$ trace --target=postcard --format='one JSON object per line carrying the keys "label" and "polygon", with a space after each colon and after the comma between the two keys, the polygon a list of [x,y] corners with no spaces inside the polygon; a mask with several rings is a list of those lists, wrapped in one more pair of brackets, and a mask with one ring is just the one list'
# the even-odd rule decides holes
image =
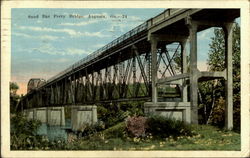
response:
{"label": "postcard", "polygon": [[230,1],[147,1],[143,2],[139,1],[34,1],[3,1],[1,16],[1,127],[1,153],[3,157],[159,157],[249,157],[249,123],[250,119],[249,96],[249,31],[249,1],[236,2]]}

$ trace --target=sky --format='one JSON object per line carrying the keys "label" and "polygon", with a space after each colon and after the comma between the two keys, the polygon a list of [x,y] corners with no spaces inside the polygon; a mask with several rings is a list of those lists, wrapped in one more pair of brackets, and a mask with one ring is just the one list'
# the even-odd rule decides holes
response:
{"label": "sky", "polygon": [[[16,82],[19,86],[18,94],[26,94],[27,88],[27,84],[30,78],[42,78],[47,80],[69,66],[110,42],[125,33],[149,19],[157,15],[165,10],[165,8],[139,9],[84,9],[67,9],[16,8],[12,9],[11,38],[11,82]],[[198,66],[200,70],[206,70],[207,68],[206,63],[210,40],[213,35],[213,29],[209,29],[198,33]]]}

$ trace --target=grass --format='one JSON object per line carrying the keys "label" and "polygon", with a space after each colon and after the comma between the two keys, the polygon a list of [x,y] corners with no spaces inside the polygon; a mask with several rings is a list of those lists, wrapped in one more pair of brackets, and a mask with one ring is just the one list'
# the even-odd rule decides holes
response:
{"label": "grass", "polygon": [[[240,134],[233,131],[224,130],[213,126],[205,125],[182,125],[177,121],[173,121],[158,119],[159,122],[148,122],[150,127],[144,136],[145,137],[133,137],[127,131],[125,122],[119,123],[107,129],[100,132],[95,132],[87,136],[79,137],[73,134],[68,134],[68,142],[57,140],[53,141],[49,141],[47,137],[34,134],[40,122],[35,121],[27,121],[24,117],[19,116],[11,118],[12,124],[16,124],[11,128],[11,150],[235,150],[233,151],[240,150]],[[183,131],[187,130],[187,133],[178,133],[178,131]]]}
{"label": "grass", "polygon": [[189,136],[181,136],[174,139],[173,137],[157,139],[150,135],[144,138],[128,137],[125,132],[121,132],[125,129],[125,123],[120,123],[102,132],[97,133],[88,137],[77,139],[66,145],[65,148],[68,150],[129,150],[240,150],[240,134],[232,131],[228,131],[217,128],[212,126],[204,125],[192,125],[192,129],[193,128],[196,135],[191,137]]}

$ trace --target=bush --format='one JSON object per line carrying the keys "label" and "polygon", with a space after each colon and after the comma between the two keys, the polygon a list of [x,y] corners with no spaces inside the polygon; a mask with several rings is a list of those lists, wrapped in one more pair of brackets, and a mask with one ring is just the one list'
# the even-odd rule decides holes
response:
{"label": "bush", "polygon": [[123,122],[126,117],[134,115],[141,116],[143,116],[143,102],[135,102],[137,103],[131,102],[127,102],[125,103],[119,103],[101,104],[97,105],[97,107],[98,119],[104,122],[105,123],[105,127],[108,128],[113,126],[117,124],[118,123]]}
{"label": "bush", "polygon": [[21,114],[16,114],[11,117],[11,129],[10,146],[11,150],[56,150],[60,149],[61,150],[70,148],[67,145],[69,144],[64,141],[60,140],[49,141],[49,139],[45,136],[37,135],[37,131],[41,124],[41,122],[37,120],[29,120]]}
{"label": "bush", "polygon": [[119,123],[116,125],[108,129],[107,129],[103,132],[106,137],[109,138],[119,138],[117,137],[121,138],[125,138],[127,136],[126,131],[126,126],[124,122],[120,122],[122,123]]}
{"label": "bush", "polygon": [[29,120],[21,114],[17,114],[12,117],[11,118],[11,133],[14,134],[18,134],[16,135],[22,134],[30,136],[32,136],[36,135],[36,133],[38,129],[41,125],[41,122],[37,120]]}
{"label": "bush", "polygon": [[129,111],[125,111],[120,108],[119,105],[115,104],[109,104],[105,105],[106,104],[102,105],[98,105],[97,107],[98,119],[104,122],[105,123],[105,127],[108,128],[113,126],[120,122],[124,121],[125,118],[129,116]]}
{"label": "bush", "polygon": [[128,111],[128,116],[135,116],[133,115],[140,116],[144,116],[143,108],[144,109],[143,107],[144,103],[145,102],[129,102],[128,105],[129,105],[126,109],[125,111]]}
{"label": "bush", "polygon": [[105,126],[103,122],[102,121],[98,121],[98,122],[92,125],[91,124],[87,124],[82,127],[82,132],[78,133],[82,136],[86,136],[94,134],[105,129]]}
{"label": "bush", "polygon": [[147,121],[146,117],[138,116],[140,117],[134,116],[132,117],[128,117],[125,122],[126,124],[126,125],[128,132],[129,132],[134,136],[138,137],[143,136],[145,136],[146,128],[148,127],[147,125]]}
{"label": "bush", "polygon": [[165,138],[171,136],[172,136],[175,138],[177,138],[179,136],[191,136],[195,134],[192,131],[192,130],[191,126],[182,121],[173,119],[174,118],[168,118],[160,116],[151,116],[150,118],[149,116],[147,123],[148,125],[147,132],[151,133],[154,136],[160,138]]}
{"label": "bush", "polygon": [[48,140],[41,136],[38,136],[36,135],[37,131],[41,124],[41,122],[37,120],[29,120],[26,118],[21,114],[17,114],[12,117],[11,118],[11,148],[12,150],[21,149],[33,149],[38,148],[42,146],[48,142]]}

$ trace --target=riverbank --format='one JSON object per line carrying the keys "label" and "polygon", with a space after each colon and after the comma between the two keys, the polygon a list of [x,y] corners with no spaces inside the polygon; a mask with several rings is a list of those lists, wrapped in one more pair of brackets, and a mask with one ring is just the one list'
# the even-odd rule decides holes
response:
{"label": "riverbank", "polygon": [[[130,137],[122,138],[120,137],[116,137],[116,135],[122,134],[118,132],[123,127],[122,123],[115,126],[102,132],[97,133],[88,137],[77,139],[76,137],[72,139],[69,143],[64,146],[63,150],[235,150],[240,151],[240,134],[232,131],[228,131],[217,128],[212,126],[206,125],[192,125],[195,135],[191,137],[189,136],[182,136],[175,138],[172,137],[159,139],[160,138],[154,138],[154,136],[148,136],[144,138]],[[113,136],[110,135],[113,134]]]}
{"label": "riverbank", "polygon": [[[11,133],[11,149],[14,150],[235,150],[239,151],[241,142],[240,141],[240,134],[236,132],[224,130],[213,126],[207,125],[190,125],[192,131],[192,136],[188,135],[182,135],[174,137],[173,136],[165,137],[157,137],[157,135],[148,134],[144,136],[136,137],[129,135],[126,129],[125,122],[122,122],[102,131],[92,133],[86,136],[78,136],[73,133],[68,133],[66,141],[62,140],[55,140],[51,141],[45,136],[37,135],[29,131],[29,133],[24,134]],[[35,123],[27,122],[28,127],[30,127],[35,130],[39,123]],[[25,120],[22,120],[22,124],[25,124]]]}

